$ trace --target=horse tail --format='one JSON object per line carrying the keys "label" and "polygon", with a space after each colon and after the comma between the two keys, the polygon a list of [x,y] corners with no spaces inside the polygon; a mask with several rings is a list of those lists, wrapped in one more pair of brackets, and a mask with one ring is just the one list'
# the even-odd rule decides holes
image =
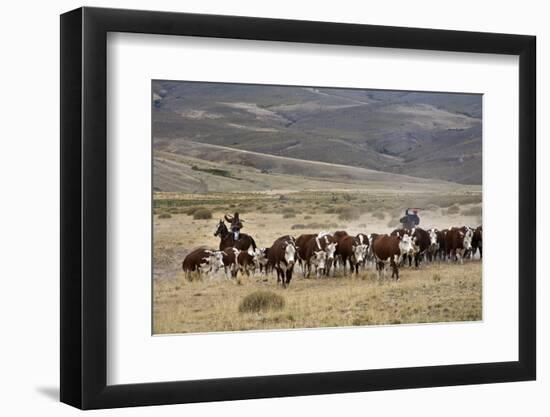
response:
{"label": "horse tail", "polygon": [[253,236],[249,236],[250,238],[252,247],[255,252],[256,250],[257,247],[255,242],[253,238],[251,237]]}

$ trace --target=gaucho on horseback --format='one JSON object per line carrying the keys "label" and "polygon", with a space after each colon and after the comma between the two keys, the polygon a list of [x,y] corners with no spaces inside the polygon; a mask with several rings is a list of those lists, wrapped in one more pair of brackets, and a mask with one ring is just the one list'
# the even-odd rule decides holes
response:
{"label": "gaucho on horseback", "polygon": [[239,213],[235,212],[233,216],[227,214],[224,216],[225,220],[232,224],[231,225],[230,229],[233,234],[234,239],[235,241],[239,240],[240,230],[243,226],[244,219],[243,221],[239,217]]}
{"label": "gaucho on horseback", "polygon": [[[256,251],[256,245],[252,237],[244,233],[240,233],[240,230],[243,226],[244,221],[239,218],[239,214],[235,213],[233,216],[225,215],[224,219],[220,219],[213,235],[220,238],[220,243],[219,248],[222,250],[228,247],[234,247],[240,250],[247,250],[251,248]],[[225,220],[230,223],[230,231],[224,221]]]}

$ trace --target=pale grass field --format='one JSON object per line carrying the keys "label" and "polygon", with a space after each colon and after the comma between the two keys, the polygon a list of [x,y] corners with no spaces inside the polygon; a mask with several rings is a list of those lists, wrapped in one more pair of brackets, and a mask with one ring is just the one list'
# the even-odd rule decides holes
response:
{"label": "pale grass field", "polygon": [[[344,277],[303,279],[298,267],[289,288],[285,290],[275,285],[275,276],[242,278],[237,282],[219,276],[189,283],[185,280],[182,272],[176,279],[154,280],[154,333],[158,334],[301,328],[400,324],[410,323],[476,321],[482,320],[482,284],[481,261],[475,260],[461,265],[443,263],[425,264],[419,269],[401,267],[401,279],[397,282],[388,278],[380,282],[374,270],[368,268],[356,277]],[[283,310],[254,313],[240,313],[238,309],[240,301],[248,294],[259,289],[268,289],[282,295],[286,301]]]}

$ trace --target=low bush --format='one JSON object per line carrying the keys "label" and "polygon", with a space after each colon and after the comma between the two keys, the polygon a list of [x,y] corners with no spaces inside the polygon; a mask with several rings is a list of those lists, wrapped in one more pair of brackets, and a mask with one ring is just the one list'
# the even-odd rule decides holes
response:
{"label": "low bush", "polygon": [[273,310],[280,310],[284,307],[285,301],[282,296],[272,291],[260,290],[251,293],[244,297],[240,303],[238,309],[240,313],[255,312],[259,312]]}
{"label": "low bush", "polygon": [[212,213],[210,210],[203,208],[202,208],[195,210],[193,213],[193,219],[201,219],[199,220],[211,219],[212,217]]}
{"label": "low bush", "polygon": [[447,214],[458,214],[460,211],[460,207],[456,204],[452,204],[447,210]]}
{"label": "low bush", "polygon": [[160,219],[168,219],[172,217],[171,214],[167,213],[163,213],[159,214],[157,218]]}
{"label": "low bush", "polygon": [[341,220],[349,221],[356,220],[360,217],[361,213],[360,212],[357,208],[353,207],[346,207],[342,209],[341,208],[338,218]]}
{"label": "low bush", "polygon": [[377,211],[372,214],[373,217],[379,220],[384,220],[385,218],[385,213],[381,212],[382,211]]}
{"label": "low bush", "polygon": [[467,216],[481,216],[482,212],[482,207],[480,206],[473,206],[469,208],[467,208],[461,211],[462,213],[463,214]]}

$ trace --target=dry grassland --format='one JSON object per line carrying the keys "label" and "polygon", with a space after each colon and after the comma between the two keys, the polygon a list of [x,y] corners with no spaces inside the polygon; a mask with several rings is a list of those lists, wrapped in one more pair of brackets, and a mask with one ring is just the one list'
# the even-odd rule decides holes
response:
{"label": "dry grassland", "polygon": [[[182,274],[176,279],[154,281],[154,334],[250,330],[379,325],[415,323],[473,321],[482,320],[482,295],[481,262],[471,261],[461,265],[441,263],[423,266],[417,270],[406,267],[401,269],[401,280],[397,282],[388,279],[379,281],[374,271],[368,269],[355,277],[343,277],[312,279],[303,279],[299,273],[295,274],[289,289],[284,290],[276,286],[274,276],[242,278],[238,281],[227,280],[220,275],[212,279],[189,282],[184,279]],[[282,310],[247,313],[239,313],[239,304],[245,296],[259,289],[268,289],[284,297],[285,302]]]}

